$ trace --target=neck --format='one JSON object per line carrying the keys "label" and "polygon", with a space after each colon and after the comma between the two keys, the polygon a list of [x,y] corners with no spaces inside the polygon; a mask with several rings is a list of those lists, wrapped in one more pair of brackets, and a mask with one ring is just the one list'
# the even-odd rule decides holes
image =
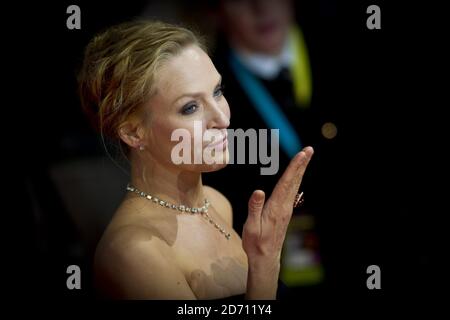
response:
{"label": "neck", "polygon": [[132,155],[131,160],[131,184],[137,188],[147,193],[174,204],[182,204],[191,207],[199,207],[203,206],[205,197],[203,191],[203,187],[201,173],[181,170],[173,166],[171,167],[148,158],[147,152],[143,151],[142,153]]}

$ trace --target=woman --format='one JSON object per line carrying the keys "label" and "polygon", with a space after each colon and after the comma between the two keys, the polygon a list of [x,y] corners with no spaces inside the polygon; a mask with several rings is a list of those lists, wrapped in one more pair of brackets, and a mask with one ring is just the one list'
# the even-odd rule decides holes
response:
{"label": "woman", "polygon": [[[94,266],[96,282],[100,290],[109,297],[131,299],[217,299],[243,294],[248,299],[276,299],[281,249],[301,179],[313,152],[311,148],[306,148],[295,156],[266,202],[264,191],[257,190],[251,195],[248,205],[248,216],[241,239],[232,228],[232,208],[227,198],[214,189],[202,184],[202,173],[221,169],[227,164],[228,152],[225,133],[230,121],[229,107],[222,91],[221,79],[198,37],[187,29],[159,22],[132,22],[113,27],[93,39],[87,47],[79,79],[82,104],[97,123],[102,135],[124,146],[131,166],[131,179],[126,196],[114,216],[97,247]],[[173,151],[180,142],[171,139],[173,133],[181,128],[192,136],[190,155],[192,159],[208,150],[216,162],[175,163]],[[200,123],[202,132],[213,133],[214,138],[201,141],[200,146],[195,140],[195,127]]]}

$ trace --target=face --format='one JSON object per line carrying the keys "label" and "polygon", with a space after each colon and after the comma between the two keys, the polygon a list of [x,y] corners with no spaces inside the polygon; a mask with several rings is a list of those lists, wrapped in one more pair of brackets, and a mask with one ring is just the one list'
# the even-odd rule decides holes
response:
{"label": "face", "polygon": [[[218,170],[227,164],[229,155],[227,145],[226,130],[230,122],[230,111],[221,86],[221,78],[208,55],[196,45],[192,45],[183,49],[179,55],[170,58],[162,64],[158,72],[156,87],[156,93],[150,100],[146,106],[149,119],[146,126],[145,143],[145,151],[155,160],[168,166],[176,166],[182,170],[204,172]],[[175,153],[178,157],[181,153],[186,159],[190,158],[190,162],[178,164],[174,162],[174,150],[180,151]],[[181,151],[180,145],[186,147]],[[176,131],[183,135],[175,135]]]}
{"label": "face", "polygon": [[290,0],[223,0],[220,4],[220,14],[222,23],[224,28],[233,43],[244,49],[269,54],[277,54],[281,50],[291,22],[292,18],[293,7]]}

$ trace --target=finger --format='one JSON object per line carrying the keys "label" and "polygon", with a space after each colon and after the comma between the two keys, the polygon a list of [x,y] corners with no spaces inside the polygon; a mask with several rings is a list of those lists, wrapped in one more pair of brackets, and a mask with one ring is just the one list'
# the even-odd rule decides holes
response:
{"label": "finger", "polygon": [[272,193],[271,197],[271,201],[294,201],[295,196],[300,186],[304,173],[309,162],[312,156],[314,151],[312,147],[306,147],[293,158],[286,169],[276,185]]}
{"label": "finger", "polygon": [[255,190],[252,194],[249,200],[248,205],[248,216],[246,222],[244,223],[242,236],[243,244],[247,241],[248,238],[257,237],[261,235],[261,221],[262,211],[264,207],[265,199],[265,193],[261,190]]}
{"label": "finger", "polygon": [[257,221],[260,219],[265,200],[265,193],[261,190],[255,190],[252,194],[249,200],[248,205],[248,219],[255,220],[253,221]]}

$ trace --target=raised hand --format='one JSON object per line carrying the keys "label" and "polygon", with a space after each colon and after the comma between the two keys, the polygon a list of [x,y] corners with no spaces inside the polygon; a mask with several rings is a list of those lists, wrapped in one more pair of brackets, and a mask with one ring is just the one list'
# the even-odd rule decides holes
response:
{"label": "raised hand", "polygon": [[[287,230],[292,214],[295,197],[299,189],[304,174],[308,164],[313,154],[313,149],[310,147],[306,147],[293,158],[280,179],[277,183],[269,199],[265,202],[265,193],[260,190],[254,191],[250,198],[248,205],[248,217],[244,225],[242,239],[244,251],[247,253],[249,265],[249,280],[248,287],[253,286],[252,279],[258,281],[265,279],[270,282],[272,282],[278,279],[281,253]],[[273,286],[269,283],[265,286],[261,286],[261,290],[254,290],[263,294],[261,295],[257,294],[252,297],[259,298],[271,298],[274,293]]]}

